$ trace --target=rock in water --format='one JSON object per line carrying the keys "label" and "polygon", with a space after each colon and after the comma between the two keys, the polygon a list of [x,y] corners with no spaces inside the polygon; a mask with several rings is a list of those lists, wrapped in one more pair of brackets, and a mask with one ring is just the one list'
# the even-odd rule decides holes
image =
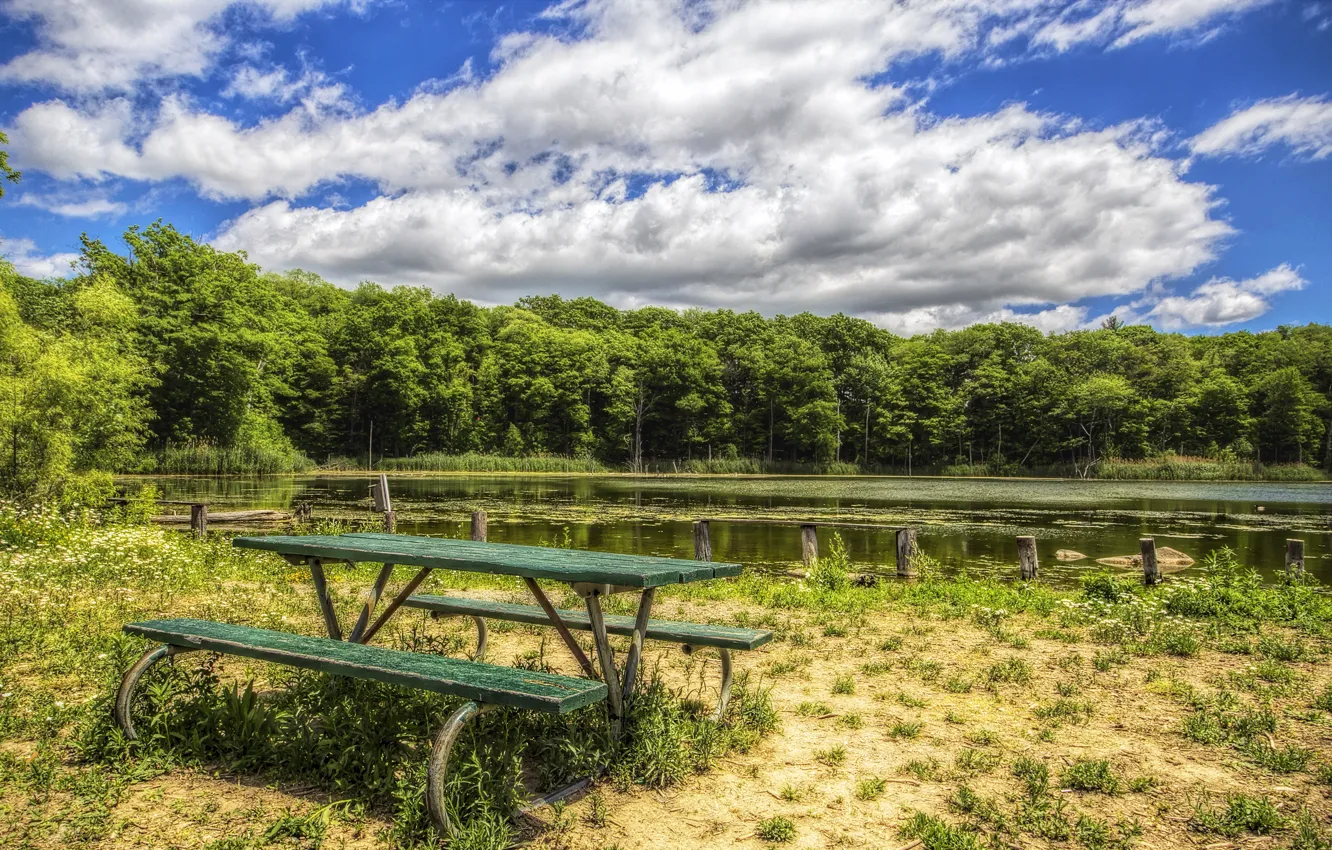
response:
{"label": "rock in water", "polygon": [[[1157,563],[1162,572],[1171,572],[1181,570],[1193,565],[1196,561],[1187,554],[1169,547],[1158,547],[1157,552]],[[1123,567],[1141,567],[1142,563],[1141,554],[1118,556],[1097,559],[1096,563],[1108,566]]]}
{"label": "rock in water", "polygon": [[1071,562],[1086,559],[1088,556],[1080,552],[1068,549],[1059,549],[1055,554],[1055,558],[1062,562]]}

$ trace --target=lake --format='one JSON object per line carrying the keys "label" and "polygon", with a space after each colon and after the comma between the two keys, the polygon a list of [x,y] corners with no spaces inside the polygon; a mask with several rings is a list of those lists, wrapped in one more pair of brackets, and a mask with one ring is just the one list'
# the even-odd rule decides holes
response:
{"label": "lake", "polygon": [[[1227,545],[1272,578],[1283,568],[1286,537],[1305,539],[1308,569],[1325,582],[1332,581],[1332,484],[1150,482],[876,477],[682,477],[398,474],[389,476],[400,533],[465,535],[471,510],[487,510],[491,541],[533,544],[562,538],[566,527],[574,547],[692,558],[692,519],[731,516],[863,522],[918,526],[921,548],[952,570],[1010,575],[1016,572],[1016,534],[1036,535],[1043,576],[1063,583],[1094,567],[1093,558],[1137,553],[1139,537],[1148,536],[1199,559],[1209,551]],[[368,475],[318,474],[255,478],[153,477],[166,499],[207,500],[214,511],[234,507],[288,508],[300,501],[315,502],[315,515],[371,518]],[[713,558],[772,569],[799,561],[800,541],[797,527],[712,523]],[[894,537],[890,530],[843,529],[839,531],[859,569],[893,571]],[[1053,558],[1057,549],[1073,549],[1091,556],[1085,561],[1063,565]],[[825,552],[832,530],[820,530],[820,546]]]}

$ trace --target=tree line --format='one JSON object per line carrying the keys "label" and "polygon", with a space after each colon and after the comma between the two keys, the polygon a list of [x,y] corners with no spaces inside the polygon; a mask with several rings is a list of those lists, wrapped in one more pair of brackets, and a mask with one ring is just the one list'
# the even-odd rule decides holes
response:
{"label": "tree line", "polygon": [[126,231],[124,254],[85,236],[76,273],[68,279],[30,280],[0,261],[0,477],[6,490],[28,489],[74,470],[151,471],[174,446],[250,452],[301,462],[469,453],[587,457],[628,470],[667,460],[753,458],[772,463],[856,464],[861,469],[937,470],[955,464],[1001,474],[1048,467],[1085,471],[1108,459],[1180,454],[1275,464],[1328,465],[1332,386],[1332,328],[1314,324],[1265,332],[1191,336],[1110,322],[1102,329],[1049,334],[1016,323],[990,324],[905,338],[846,315],[765,317],[755,312],[614,308],[591,298],[527,297],[513,305],[488,308],[422,288],[364,283],[349,292],[305,271],[265,272],[240,253],[224,253],[160,223]]}

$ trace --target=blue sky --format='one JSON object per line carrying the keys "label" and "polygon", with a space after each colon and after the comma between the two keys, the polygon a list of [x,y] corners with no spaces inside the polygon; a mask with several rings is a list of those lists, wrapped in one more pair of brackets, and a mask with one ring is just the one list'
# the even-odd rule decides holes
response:
{"label": "blue sky", "polygon": [[24,179],[0,200],[0,250],[28,274],[63,274],[84,232],[114,243],[127,226],[162,219],[228,250],[243,249],[266,269],[309,268],[346,287],[364,279],[431,287],[490,304],[528,294],[594,295],[624,307],[641,305],[854,313],[903,333],[1009,318],[1052,330],[1093,326],[1108,314],[1191,332],[1265,328],[1332,317],[1332,3],[1291,0],[939,0],[903,5],[865,0],[722,3],[621,0],[423,3],[368,0],[0,0],[0,122]]}

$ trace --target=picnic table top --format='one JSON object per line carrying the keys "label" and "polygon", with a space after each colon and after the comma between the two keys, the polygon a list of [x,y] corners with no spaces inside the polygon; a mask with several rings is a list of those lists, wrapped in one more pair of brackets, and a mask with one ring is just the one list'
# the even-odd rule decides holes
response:
{"label": "picnic table top", "polygon": [[658,557],[383,533],[352,533],[340,535],[234,537],[235,546],[276,552],[280,554],[361,562],[365,561],[545,579],[648,588],[739,575],[741,565]]}

